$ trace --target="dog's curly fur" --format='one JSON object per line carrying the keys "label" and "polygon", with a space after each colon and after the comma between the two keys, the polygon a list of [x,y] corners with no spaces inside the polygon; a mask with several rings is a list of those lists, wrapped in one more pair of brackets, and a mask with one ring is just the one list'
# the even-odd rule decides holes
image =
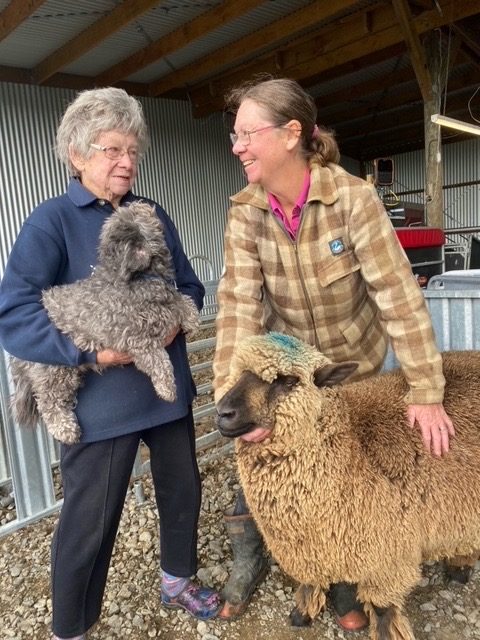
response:
{"label": "dog's curly fur", "polygon": [[[165,241],[162,224],[153,207],[146,203],[139,201],[117,209],[104,224],[100,236],[98,264],[90,277],[71,284],[55,286],[43,292],[42,301],[52,323],[61,331],[70,337],[79,349],[87,351],[99,351],[107,348],[130,354],[136,367],[149,376],[159,397],[172,402],[176,396],[175,382],[172,365],[164,346],[165,339],[177,325],[187,332],[193,331],[198,327],[199,313],[192,299],[176,291],[171,256]],[[77,367],[55,366],[25,361],[11,357],[11,368],[15,391],[12,404],[18,423],[23,426],[35,426],[41,416],[50,434],[64,443],[76,443],[80,437],[80,429],[73,410],[77,392],[85,372],[93,368],[99,372],[103,368],[98,365],[84,365]]]}

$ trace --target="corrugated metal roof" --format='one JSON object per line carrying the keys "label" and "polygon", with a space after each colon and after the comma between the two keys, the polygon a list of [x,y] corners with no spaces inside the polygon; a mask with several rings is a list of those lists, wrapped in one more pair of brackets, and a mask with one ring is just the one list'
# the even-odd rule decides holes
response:
{"label": "corrugated metal roof", "polygon": [[[276,0],[275,3],[271,2],[247,13],[232,23],[227,23],[209,32],[197,40],[169,55],[167,61],[162,61],[161,65],[153,64],[130,76],[127,80],[139,82],[150,82],[158,79],[177,69],[192,63],[214,51],[226,46],[255,31],[260,30],[273,21],[277,20],[296,9],[310,4],[312,0]],[[245,59],[249,58],[249,52],[245,51]],[[218,71],[226,68],[219,65]],[[226,65],[227,68],[233,65]]]}

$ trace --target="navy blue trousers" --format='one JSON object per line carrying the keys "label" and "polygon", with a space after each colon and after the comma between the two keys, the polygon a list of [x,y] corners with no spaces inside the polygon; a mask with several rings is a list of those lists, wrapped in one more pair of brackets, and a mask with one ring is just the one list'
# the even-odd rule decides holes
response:
{"label": "navy blue trousers", "polygon": [[52,585],[53,631],[55,635],[66,638],[85,633],[99,618],[111,556],[137,450],[141,439],[150,448],[151,470],[160,524],[160,563],[163,570],[175,576],[188,577],[197,571],[197,529],[201,498],[201,485],[195,452],[195,434],[191,411],[186,417],[151,429],[99,442],[61,446],[61,470],[63,482],[64,501],[52,543]]}

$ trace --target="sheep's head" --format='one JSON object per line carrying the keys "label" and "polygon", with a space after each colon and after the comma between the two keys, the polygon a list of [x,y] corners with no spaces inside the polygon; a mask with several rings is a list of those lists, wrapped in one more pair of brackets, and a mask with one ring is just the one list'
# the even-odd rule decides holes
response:
{"label": "sheep's head", "polygon": [[275,333],[250,337],[239,343],[232,359],[228,382],[230,389],[217,405],[217,426],[222,435],[229,437],[237,437],[251,432],[259,426],[271,431],[275,426],[277,407],[296,395],[309,393],[313,389],[324,386],[332,386],[341,382],[357,369],[357,363],[349,362],[335,364],[314,348],[293,337]]}
{"label": "sheep's head", "polygon": [[137,201],[125,206],[119,207],[104,224],[100,235],[99,256],[99,264],[115,279],[127,282],[143,274],[163,277],[167,280],[173,280],[172,259],[165,241],[163,226],[156,213],[154,207],[145,202]]}

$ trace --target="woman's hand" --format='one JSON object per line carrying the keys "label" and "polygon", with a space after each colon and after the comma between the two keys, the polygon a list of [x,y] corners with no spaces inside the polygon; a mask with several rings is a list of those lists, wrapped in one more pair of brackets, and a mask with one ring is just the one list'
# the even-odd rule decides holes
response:
{"label": "woman's hand", "polygon": [[412,405],[407,406],[407,418],[412,428],[416,426],[420,429],[425,448],[434,455],[439,457],[449,451],[449,438],[455,436],[455,430],[451,420],[445,411],[442,404],[438,404]]}
{"label": "woman's hand", "polygon": [[129,364],[133,362],[133,360],[130,354],[116,351],[110,349],[106,349],[98,352],[96,358],[98,364],[104,366],[116,366]]}

